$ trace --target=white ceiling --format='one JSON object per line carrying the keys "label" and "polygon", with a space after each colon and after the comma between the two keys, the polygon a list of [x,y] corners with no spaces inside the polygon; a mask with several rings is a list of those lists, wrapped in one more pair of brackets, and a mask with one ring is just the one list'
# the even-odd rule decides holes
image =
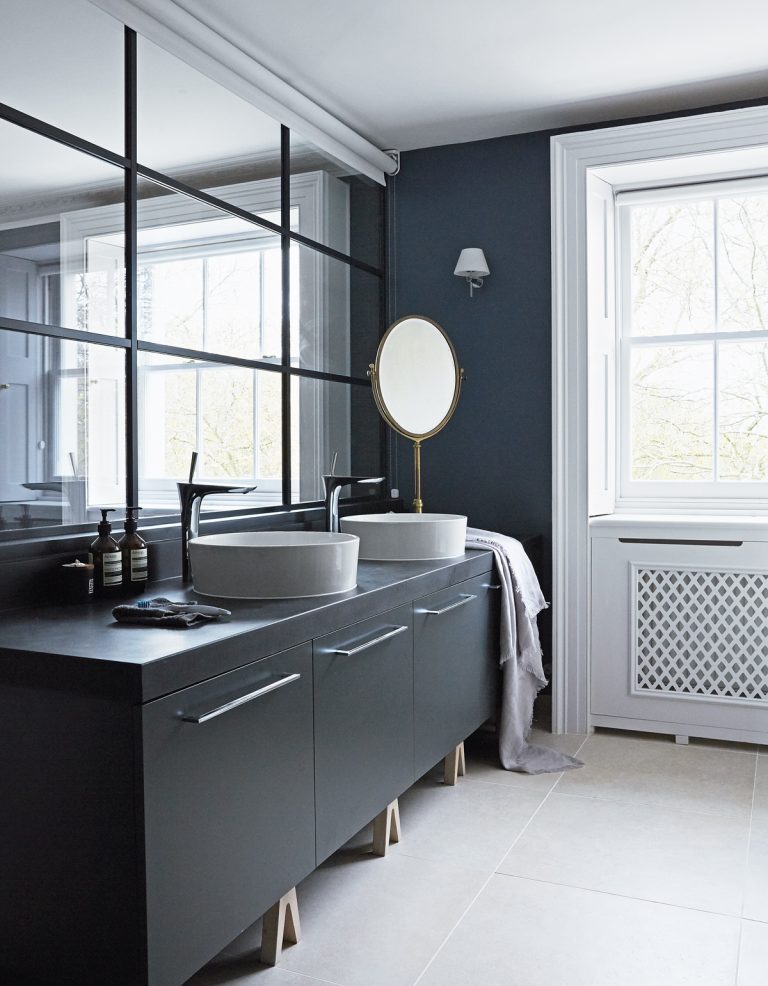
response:
{"label": "white ceiling", "polygon": [[380,147],[406,149],[680,109],[768,95],[768,4],[763,0],[543,0],[329,0],[176,0],[177,4]]}

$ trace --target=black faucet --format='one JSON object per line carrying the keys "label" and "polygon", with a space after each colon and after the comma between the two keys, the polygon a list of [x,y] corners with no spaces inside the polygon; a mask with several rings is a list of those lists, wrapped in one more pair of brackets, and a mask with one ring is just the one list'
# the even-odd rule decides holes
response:
{"label": "black faucet", "polygon": [[343,476],[335,476],[335,467],[338,453],[334,453],[330,474],[322,475],[325,489],[325,529],[329,532],[336,532],[340,531],[339,514],[339,501],[341,489],[345,486],[353,484],[376,484],[384,482],[387,477]]}
{"label": "black faucet", "polygon": [[189,477],[189,481],[177,483],[181,514],[182,577],[183,583],[189,583],[191,579],[191,569],[188,546],[190,539],[198,536],[199,530],[199,518],[202,501],[206,495],[221,494],[248,493],[258,488],[256,486],[242,487],[232,487],[219,484],[201,483],[192,482],[197,462],[198,453],[193,451]]}

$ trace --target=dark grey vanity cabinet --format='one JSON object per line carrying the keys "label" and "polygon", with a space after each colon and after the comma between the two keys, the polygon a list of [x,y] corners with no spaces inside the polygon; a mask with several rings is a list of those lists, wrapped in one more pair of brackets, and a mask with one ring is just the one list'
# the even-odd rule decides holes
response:
{"label": "dark grey vanity cabinet", "polygon": [[148,980],[154,986],[178,986],[315,867],[311,647],[308,643],[146,704],[141,710],[143,755],[147,920]]}
{"label": "dark grey vanity cabinet", "polygon": [[496,579],[489,573],[421,598],[413,603],[414,647],[415,775],[420,777],[494,713],[499,673],[498,668],[499,641],[498,622],[499,591]]}
{"label": "dark grey vanity cabinet", "polygon": [[498,674],[498,591],[492,589],[490,553],[473,551],[444,563],[361,563],[362,589],[341,598],[232,604],[233,621],[181,631],[116,627],[108,603],[5,618],[0,627],[0,984],[43,986],[181,986],[185,981],[450,750],[492,714]]}
{"label": "dark grey vanity cabinet", "polygon": [[314,640],[314,687],[317,862],[323,861],[413,783],[413,703],[412,612],[409,605]]}

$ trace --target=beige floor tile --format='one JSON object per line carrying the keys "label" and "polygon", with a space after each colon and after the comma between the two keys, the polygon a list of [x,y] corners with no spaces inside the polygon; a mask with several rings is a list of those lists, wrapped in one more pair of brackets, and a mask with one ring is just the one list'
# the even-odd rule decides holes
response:
{"label": "beige floor tile", "polygon": [[483,874],[451,863],[426,861],[394,852],[383,859],[340,851],[298,887],[303,937],[302,943],[285,951],[281,968],[348,986],[410,986],[487,879]]}
{"label": "beige floor tile", "polygon": [[768,835],[768,757],[761,756],[757,758],[755,776],[753,808],[753,825],[758,827]]}
{"label": "beige floor tile", "polygon": [[765,986],[768,981],[768,924],[749,921],[743,921],[739,959],[739,968],[736,986]]}
{"label": "beige floor tile", "polygon": [[652,805],[638,805],[561,795],[557,790],[546,802],[499,867],[499,872],[731,915],[740,915],[748,833],[748,820],[730,816],[679,811]]}
{"label": "beige floor tile", "polygon": [[[768,758],[759,757],[757,762],[751,832],[744,902],[744,917],[768,923]],[[765,981],[768,983],[768,973]]]}
{"label": "beige floor tile", "polygon": [[400,800],[402,835],[399,851],[408,855],[437,861],[446,860],[477,869],[489,876],[541,804],[546,793],[529,793],[517,787],[484,783],[468,777],[460,778],[456,786],[448,787],[425,780],[412,787]]}
{"label": "beige floor tile", "polygon": [[747,817],[750,812],[754,779],[755,755],[704,746],[677,746],[672,739],[652,736],[635,736],[597,733],[587,739],[578,756],[586,763],[583,768],[567,772],[558,786],[558,793],[709,812]]}
{"label": "beige floor tile", "polygon": [[734,986],[738,946],[738,919],[497,875],[484,889],[420,980],[417,986]]}
{"label": "beige floor tile", "polygon": [[[743,917],[759,921],[768,922],[768,828],[755,823],[751,835],[744,898]],[[768,985],[768,973],[765,981]]]}

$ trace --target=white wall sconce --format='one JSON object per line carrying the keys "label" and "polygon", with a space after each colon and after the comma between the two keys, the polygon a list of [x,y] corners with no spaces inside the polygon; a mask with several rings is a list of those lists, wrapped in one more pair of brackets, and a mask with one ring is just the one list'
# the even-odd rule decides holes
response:
{"label": "white wall sconce", "polygon": [[463,276],[468,283],[471,297],[473,296],[473,290],[482,286],[484,277],[488,276],[490,272],[482,249],[476,248],[466,248],[461,251],[454,273],[457,276]]}

